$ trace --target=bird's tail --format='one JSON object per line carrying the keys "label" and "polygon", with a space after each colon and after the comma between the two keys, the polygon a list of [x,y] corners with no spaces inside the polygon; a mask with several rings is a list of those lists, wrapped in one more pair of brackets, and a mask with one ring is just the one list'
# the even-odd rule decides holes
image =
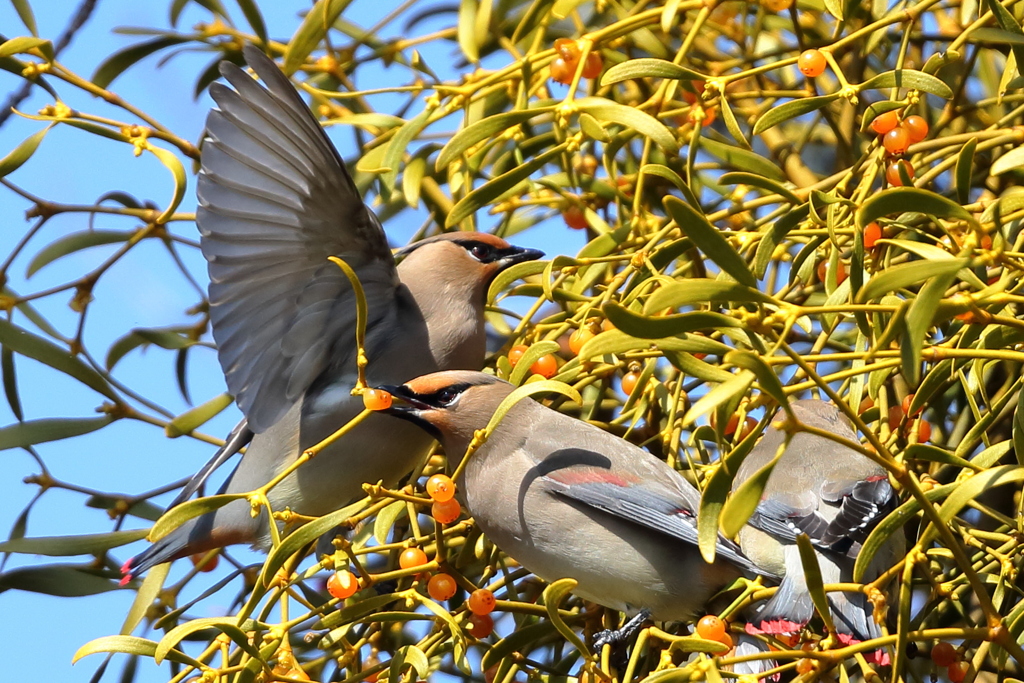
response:
{"label": "bird's tail", "polygon": [[212,526],[213,515],[209,514],[197,519],[190,520],[161,539],[155,542],[141,553],[129,559],[121,568],[122,578],[120,582],[122,586],[156,566],[189,555],[205,550],[192,540],[204,536],[209,537],[208,529],[203,533],[205,526]]}
{"label": "bird's tail", "polygon": [[[815,608],[807,587],[798,548],[794,545],[785,547],[786,575],[774,596],[764,604],[752,621],[759,631],[773,634],[792,633],[800,630],[814,616]],[[871,639],[881,635],[880,629],[873,617],[873,605],[863,593],[840,592],[829,592],[827,596],[833,621],[838,634],[859,641]],[[819,553],[818,558],[824,584],[838,583],[848,580],[842,564],[853,564],[847,557],[831,556]]]}

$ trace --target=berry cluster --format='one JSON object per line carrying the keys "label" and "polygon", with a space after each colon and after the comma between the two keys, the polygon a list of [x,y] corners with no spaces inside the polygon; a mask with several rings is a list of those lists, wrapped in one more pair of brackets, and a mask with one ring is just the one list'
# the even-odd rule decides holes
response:
{"label": "berry cluster", "polygon": [[[877,116],[870,124],[871,129],[882,138],[882,145],[891,157],[900,157],[908,151],[910,145],[924,140],[928,133],[928,124],[922,117],[914,115],[909,116],[900,121],[897,111],[890,111]],[[905,185],[903,175],[912,180],[914,176],[914,168],[910,162],[901,158],[892,158],[887,165],[885,175],[889,185],[896,187]],[[902,167],[904,173],[899,172]]]}
{"label": "berry cluster", "polygon": [[[558,55],[549,68],[552,80],[567,85],[571,83],[574,75],[580,65],[580,59],[582,52],[578,41],[566,38],[560,38],[555,41],[554,48]],[[601,74],[603,67],[603,60],[599,53],[589,52],[584,61],[581,73],[583,78],[593,79]]]}

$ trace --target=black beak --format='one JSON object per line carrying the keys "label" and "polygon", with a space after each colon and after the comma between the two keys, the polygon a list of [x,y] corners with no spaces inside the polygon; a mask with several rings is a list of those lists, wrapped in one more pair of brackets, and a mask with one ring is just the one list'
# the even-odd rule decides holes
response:
{"label": "black beak", "polygon": [[399,403],[393,403],[391,407],[381,412],[398,415],[401,414],[416,414],[421,410],[431,409],[433,407],[420,400],[409,390],[404,385],[400,386],[390,385],[383,385],[375,388],[387,392],[394,398],[398,399]]}
{"label": "black beak", "polygon": [[506,250],[498,261],[502,269],[504,269],[516,264],[539,259],[546,255],[542,251],[534,249],[518,247],[513,246]]}

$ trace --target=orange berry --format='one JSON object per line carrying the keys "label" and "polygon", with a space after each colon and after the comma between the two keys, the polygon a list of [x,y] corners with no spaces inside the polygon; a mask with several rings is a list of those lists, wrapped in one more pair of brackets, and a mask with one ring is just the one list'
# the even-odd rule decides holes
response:
{"label": "orange berry", "polygon": [[927,122],[920,116],[913,115],[908,117],[902,122],[902,126],[908,131],[911,143],[916,143],[924,140],[927,136],[929,128]]}
{"label": "orange berry", "polygon": [[734,647],[734,642],[732,636],[726,631],[718,641],[724,645],[730,650]]}
{"label": "orange berry", "polygon": [[450,575],[443,573],[439,573],[432,576],[429,580],[427,586],[427,590],[430,597],[437,601],[444,601],[448,600],[455,595],[457,588],[456,581]]}
{"label": "orange berry", "polygon": [[875,406],[874,400],[867,396],[862,401],[858,409],[858,414],[862,414]]}
{"label": "orange berry", "polygon": [[476,615],[487,615],[495,609],[496,603],[496,599],[492,591],[485,588],[474,590],[470,595],[468,601],[468,606],[471,612]]}
{"label": "orange berry", "polygon": [[562,213],[562,217],[566,225],[570,228],[580,230],[588,228],[588,223],[583,209],[578,206],[573,204],[568,206]]}
{"label": "orange berry", "polygon": [[949,665],[947,669],[947,675],[951,682],[952,683],[960,683],[965,679],[969,666],[969,662],[961,661]]}
{"label": "orange berry", "polygon": [[426,554],[420,548],[406,548],[401,554],[399,558],[399,564],[402,569],[408,569],[426,564],[428,560]]}
{"label": "orange berry", "polygon": [[366,389],[363,393],[363,402],[366,409],[374,411],[381,411],[390,408],[392,404],[392,395],[386,391],[375,389]]}
{"label": "orange berry", "polygon": [[917,410],[913,413],[909,410],[915,396],[913,393],[906,395],[902,402],[902,408],[905,413],[911,417],[917,417],[923,412],[924,406],[919,406]]}
{"label": "orange berry", "polygon": [[878,135],[884,135],[897,127],[899,123],[897,111],[894,110],[886,112],[875,117],[870,124],[870,128]]}
{"label": "orange berry", "polygon": [[200,562],[206,557],[208,553],[204,552],[189,555],[189,559],[199,572],[211,572],[219,565],[219,554],[213,555],[204,565],[200,566]]}
{"label": "orange berry", "polygon": [[569,338],[569,348],[573,354],[578,354],[586,342],[596,336],[588,327],[583,327],[574,331]]}
{"label": "orange berry", "polygon": [[793,0],[763,0],[763,4],[768,10],[776,12],[781,12],[790,8],[793,4]]}
{"label": "orange berry", "polygon": [[949,643],[940,641],[931,649],[931,660],[938,666],[943,667],[947,667],[959,661],[960,657],[955,647]]}
{"label": "orange berry", "polygon": [[358,579],[351,571],[345,570],[335,571],[328,579],[326,586],[329,593],[332,597],[342,600],[350,597],[358,591],[359,587],[359,583]]}
{"label": "orange berry", "polygon": [[739,422],[739,416],[734,414],[730,418],[726,425],[723,433],[728,436],[734,434],[738,426]]}
{"label": "orange berry", "polygon": [[577,41],[569,38],[559,38],[554,41],[554,48],[563,61],[575,70],[578,63],[581,51]]}
{"label": "orange berry", "polygon": [[918,427],[917,438],[917,443],[926,443],[931,440],[932,432],[932,426],[927,420],[921,420]]}
{"label": "orange berry", "polygon": [[803,658],[798,660],[796,666],[796,670],[798,674],[803,675],[811,672],[814,668],[814,664],[813,660],[807,658]]}
{"label": "orange berry", "polygon": [[739,439],[741,441],[754,431],[758,423],[756,419],[752,417],[746,417],[743,428],[740,433]]}
{"label": "orange berry", "polygon": [[901,406],[896,405],[889,407],[888,416],[888,422],[890,430],[895,430],[904,419],[904,412]]}
{"label": "orange berry", "polygon": [[639,373],[633,372],[629,372],[622,377],[621,386],[623,393],[628,396],[632,394],[639,379]]}
{"label": "orange berry", "polygon": [[871,222],[864,228],[863,237],[864,245],[866,249],[871,249],[875,247],[877,243],[882,237],[882,230],[880,225],[876,222]]}
{"label": "orange berry", "polygon": [[466,631],[475,638],[482,639],[490,635],[493,631],[494,625],[492,617],[488,614],[479,615],[474,613],[468,620],[466,627]]}
{"label": "orange berry", "polygon": [[546,378],[551,378],[556,374],[558,369],[557,362],[554,356],[550,354],[546,354],[537,359],[533,364],[530,369],[532,373],[541,375]]}
{"label": "orange berry", "polygon": [[799,57],[797,62],[799,70],[805,75],[812,78],[821,75],[825,70],[827,62],[823,53],[815,49],[805,50]]}
{"label": "orange berry", "polygon": [[601,323],[601,331],[610,331],[615,329],[614,324],[610,320],[606,319]]}
{"label": "orange berry", "polygon": [[696,627],[696,632],[699,637],[706,640],[720,641],[722,637],[726,634],[726,625],[720,618],[714,615],[706,615],[699,620]]}
{"label": "orange berry", "polygon": [[455,485],[451,478],[444,474],[435,474],[428,479],[425,487],[428,494],[434,501],[441,502],[445,502],[450,500],[454,497],[455,491]]}
{"label": "orange berry", "polygon": [[437,521],[443,524],[448,524],[457,520],[461,513],[461,506],[457,500],[453,499],[445,501],[438,501],[433,503],[431,509],[432,517]]}
{"label": "orange berry", "polygon": [[603,59],[599,53],[595,52],[590,52],[587,56],[582,71],[582,77],[589,79],[597,78],[601,73],[603,69]]}
{"label": "orange berry", "polygon": [[529,348],[525,345],[515,345],[509,350],[508,357],[511,366],[515,366]]}
{"label": "orange berry", "polygon": [[574,159],[574,170],[581,175],[590,177],[595,175],[598,167],[598,160],[593,155],[587,154]]}
{"label": "orange berry", "polygon": [[914,170],[912,165],[906,160],[892,161],[887,167],[885,174],[886,179],[889,184],[894,187],[898,187],[903,186],[903,181],[899,169],[902,166],[909,179],[913,180],[914,176]]}
{"label": "orange berry", "polygon": [[559,57],[551,63],[550,70],[551,79],[559,83],[567,85],[571,83],[575,69],[568,64],[563,58]]}
{"label": "orange berry", "polygon": [[883,138],[883,146],[890,154],[897,155],[905,153],[910,145],[910,132],[905,128],[901,126],[888,131]]}

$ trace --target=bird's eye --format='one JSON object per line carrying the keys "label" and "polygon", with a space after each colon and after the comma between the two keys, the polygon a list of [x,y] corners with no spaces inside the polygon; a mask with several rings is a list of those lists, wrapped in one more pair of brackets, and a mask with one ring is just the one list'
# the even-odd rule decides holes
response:
{"label": "bird's eye", "polygon": [[447,406],[454,402],[459,395],[459,392],[454,389],[448,388],[439,391],[436,395],[437,402],[441,405]]}
{"label": "bird's eye", "polygon": [[470,249],[470,253],[478,260],[482,262],[487,262],[490,258],[493,252],[491,247],[483,244],[476,244]]}

